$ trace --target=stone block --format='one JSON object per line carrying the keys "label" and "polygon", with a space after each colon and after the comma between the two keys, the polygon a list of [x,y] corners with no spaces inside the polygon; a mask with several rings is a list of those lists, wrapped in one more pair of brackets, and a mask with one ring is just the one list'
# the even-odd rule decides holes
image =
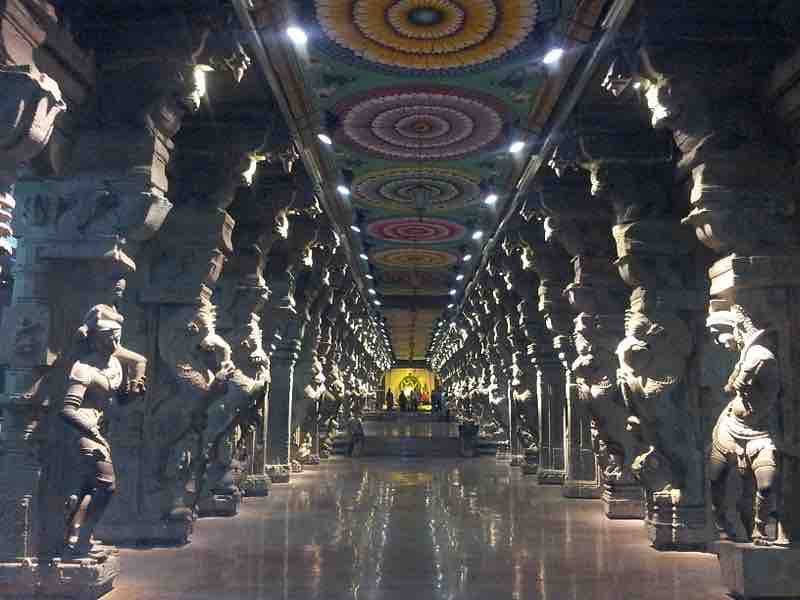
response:
{"label": "stone block", "polygon": [[800,548],[789,548],[762,546],[730,542],[719,542],[717,546],[719,560],[723,582],[734,597],[746,600],[764,598],[800,598],[800,578],[797,573],[800,568]]}
{"label": "stone block", "polygon": [[0,563],[0,597],[16,600],[46,599],[51,600],[94,600],[108,593],[113,587],[114,581],[120,572],[119,557],[116,549],[110,549],[110,554],[105,558],[98,560],[91,558],[68,560],[54,559],[47,561],[32,558]]}
{"label": "stone block", "polygon": [[263,475],[249,475],[244,478],[240,484],[240,487],[245,496],[254,497],[263,497],[268,496],[272,482],[269,476],[265,474]]}
{"label": "stone block", "polygon": [[645,519],[645,509],[643,491],[639,485],[635,484],[630,484],[606,483],[603,490],[602,498],[605,516],[610,519]]}
{"label": "stone block", "polygon": [[579,480],[565,479],[562,489],[562,496],[566,498],[585,499],[597,499],[601,498],[602,490],[597,482],[586,480]]}
{"label": "stone block", "polygon": [[230,517],[238,514],[241,503],[242,493],[240,492],[229,494],[211,494],[203,498],[198,504],[198,516],[203,517],[209,517],[213,516],[222,517]]}

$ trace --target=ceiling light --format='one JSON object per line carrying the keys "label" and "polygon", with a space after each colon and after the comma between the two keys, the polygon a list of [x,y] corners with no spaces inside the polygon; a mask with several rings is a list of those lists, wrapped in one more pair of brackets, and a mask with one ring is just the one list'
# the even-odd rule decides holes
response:
{"label": "ceiling light", "polygon": [[332,140],[328,135],[323,133],[319,133],[318,135],[317,133],[317,138],[324,144],[329,146],[332,145],[333,141]]}
{"label": "ceiling light", "polygon": [[376,294],[376,290],[372,288],[371,288],[368,290],[369,294],[374,295]]}
{"label": "ceiling light", "polygon": [[510,145],[509,150],[510,153],[515,154],[520,152],[524,149],[525,145],[525,142],[521,141],[517,140],[519,141],[515,141]]}
{"label": "ceiling light", "polygon": [[381,304],[381,302],[377,300],[374,300],[373,303],[375,306],[380,306]]}
{"label": "ceiling light", "polygon": [[358,226],[354,225],[351,225],[350,227],[352,231],[353,231],[360,234],[361,230]]}
{"label": "ceiling light", "polygon": [[642,85],[641,81],[637,81],[633,83],[633,87],[634,89],[639,90],[642,86]]}
{"label": "ceiling light", "polygon": [[308,40],[308,37],[304,30],[296,26],[291,26],[286,29],[286,33],[293,43],[297,45],[305,45]]}
{"label": "ceiling light", "polygon": [[480,240],[483,236],[483,232],[480,230],[476,230],[472,235],[472,239],[475,240]]}
{"label": "ceiling light", "polygon": [[364,276],[369,280],[373,280],[375,278],[370,274],[369,273]]}
{"label": "ceiling light", "polygon": [[564,48],[557,47],[548,51],[545,55],[542,62],[545,64],[550,65],[557,63],[564,54]]}
{"label": "ceiling light", "polygon": [[470,259],[471,261],[472,256],[471,254],[466,254],[463,258],[462,260],[465,262],[468,262]]}
{"label": "ceiling light", "polygon": [[358,256],[363,260],[368,260],[368,256],[366,254],[362,253]]}
{"label": "ceiling light", "polygon": [[464,275],[462,274],[460,274],[456,276],[456,281],[460,281],[464,279]]}
{"label": "ceiling light", "polygon": [[491,193],[493,194],[489,194],[484,200],[485,205],[491,205],[497,202],[498,198],[497,194]]}
{"label": "ceiling light", "polygon": [[455,296],[457,292],[457,290],[455,289],[451,289],[450,288],[449,293],[451,296]]}
{"label": "ceiling light", "polygon": [[350,192],[349,188],[343,185],[339,185],[336,189],[342,196],[349,196]]}

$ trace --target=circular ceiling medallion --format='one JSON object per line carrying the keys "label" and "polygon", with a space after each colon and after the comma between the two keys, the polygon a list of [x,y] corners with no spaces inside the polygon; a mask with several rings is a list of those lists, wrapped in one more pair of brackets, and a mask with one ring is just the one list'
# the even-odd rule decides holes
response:
{"label": "circular ceiling medallion", "polygon": [[440,243],[457,241],[463,238],[465,231],[465,227],[458,223],[442,219],[430,218],[392,218],[375,221],[367,225],[367,233],[372,236],[381,240],[391,242],[409,242]]}
{"label": "circular ceiling medallion", "polygon": [[316,0],[316,18],[327,38],[343,52],[356,60],[364,60],[384,67],[438,72],[454,69],[467,69],[490,64],[522,50],[530,41],[539,16],[539,0]]}
{"label": "circular ceiling medallion", "polygon": [[478,180],[459,172],[444,169],[428,168],[399,168],[370,173],[355,180],[353,184],[354,200],[366,206],[396,211],[421,211],[428,212],[462,208],[480,200],[481,191]]}
{"label": "circular ceiling medallion", "polygon": [[503,139],[503,123],[508,112],[500,100],[492,96],[468,90],[453,88],[428,87],[424,88],[382,88],[347,100],[336,109],[342,124],[339,135],[344,142],[362,151],[390,160],[431,160],[460,158],[477,151],[498,145]]}
{"label": "circular ceiling medallion", "polygon": [[449,267],[457,262],[457,257],[451,253],[443,251],[417,248],[409,249],[396,248],[374,252],[370,258],[377,266],[400,269],[432,269]]}
{"label": "circular ceiling medallion", "polygon": [[380,288],[382,294],[407,295],[447,295],[452,276],[449,272],[404,270],[406,271],[380,271]]}

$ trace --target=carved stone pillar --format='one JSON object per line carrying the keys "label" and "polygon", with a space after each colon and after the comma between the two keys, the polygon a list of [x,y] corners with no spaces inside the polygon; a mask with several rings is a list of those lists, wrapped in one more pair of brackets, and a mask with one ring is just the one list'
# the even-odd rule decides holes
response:
{"label": "carved stone pillar", "polygon": [[[648,166],[603,165],[597,162],[592,171],[594,192],[598,197],[613,196],[617,224],[613,228],[618,257],[617,264],[623,280],[633,288],[625,325],[625,336],[617,350],[620,362],[618,381],[631,415],[627,424],[637,440],[639,449],[632,465],[633,472],[645,488],[647,504],[646,523],[653,544],[658,548],[694,548],[707,540],[702,462],[703,446],[698,406],[699,381],[696,362],[692,361],[694,337],[703,304],[703,292],[697,290],[697,277],[692,255],[694,247],[688,232],[663,211],[668,201],[665,188],[657,186],[663,179]],[[638,185],[649,186],[644,193]],[[639,204],[645,198],[649,204]]]}
{"label": "carved stone pillar", "polygon": [[[721,456],[733,458],[734,445],[748,455],[747,464],[739,463],[745,485],[739,506],[753,505],[739,512],[754,543],[784,545],[800,534],[798,441],[800,429],[797,375],[792,367],[797,352],[796,277],[800,237],[797,232],[794,175],[796,159],[778,136],[786,126],[767,114],[761,93],[783,93],[795,70],[790,62],[775,67],[778,58],[787,51],[781,31],[765,31],[767,25],[753,23],[731,8],[722,7],[712,15],[697,13],[688,5],[677,21],[668,22],[657,9],[643,25],[643,45],[635,55],[643,101],[650,110],[653,127],[670,131],[680,154],[676,178],[687,195],[689,213],[682,222],[692,227],[699,241],[722,257],[710,267],[711,307],[708,323],[718,340],[738,350],[739,359],[724,390],[730,402],[722,410],[714,430],[709,468],[712,504],[722,539],[737,537],[723,515],[726,497]],[[789,574],[800,564],[800,555],[795,551],[725,543],[720,544],[720,561],[725,581],[735,594],[749,597],[794,596],[800,592]],[[769,438],[777,449],[775,467],[763,464],[742,437],[760,436],[760,446],[767,449]],[[699,46],[688,23],[719,35],[735,29],[736,37],[723,43],[718,35]],[[716,312],[721,308],[732,317],[723,336]],[[752,371],[754,355],[761,352],[764,372]],[[754,572],[787,573],[787,577],[765,578],[749,575]],[[773,379],[779,379],[781,392],[775,394]],[[758,471],[756,490],[749,485]],[[750,409],[740,410],[744,397]],[[779,105],[776,112],[785,114],[785,108]]]}
{"label": "carved stone pillar", "polygon": [[523,269],[520,256],[522,250],[515,231],[504,238],[503,248],[507,256],[505,279],[509,292],[513,291],[517,301],[514,312],[509,311],[508,324],[508,333],[514,348],[512,363],[512,397],[516,419],[516,442],[522,459],[518,461],[524,474],[534,474],[538,473],[539,457],[539,432],[538,399],[536,393],[536,372],[528,355],[529,340],[533,339],[536,331],[543,333],[546,329],[535,303],[531,300],[533,290],[538,288],[538,279],[533,271]]}
{"label": "carved stone pillar", "polygon": [[[237,420],[235,428],[224,442],[225,446],[218,449],[220,457],[227,457],[227,461],[218,461],[217,467],[224,477],[215,477],[209,474],[209,480],[226,484],[237,483],[242,492],[250,496],[267,496],[271,481],[263,471],[265,447],[266,423],[270,375],[269,357],[263,347],[261,312],[270,295],[263,276],[265,257],[257,242],[257,231],[250,222],[247,229],[237,226],[234,232],[234,253],[224,271],[219,287],[221,308],[218,329],[232,347],[231,359],[246,376],[263,387],[264,393],[257,398],[251,410],[243,412]],[[217,497],[224,491],[210,485],[209,489]],[[216,504],[216,499],[208,509],[200,505],[201,516]],[[226,508],[233,504],[222,497],[221,507]]]}
{"label": "carved stone pillar", "polygon": [[268,423],[267,457],[268,463],[267,470],[274,483],[288,483],[290,477],[293,407],[295,388],[295,369],[302,347],[306,322],[306,314],[298,314],[295,294],[298,290],[298,284],[304,270],[313,265],[312,250],[317,234],[316,218],[319,214],[319,208],[313,195],[304,185],[302,172],[293,175],[298,191],[289,213],[289,236],[287,240],[276,243],[271,253],[267,275],[267,282],[273,294],[265,319],[273,336],[274,349],[271,356],[272,379],[270,394],[270,407]]}
{"label": "carved stone pillar", "polygon": [[565,370],[574,358],[574,347],[572,343],[572,318],[569,305],[563,295],[569,279],[569,259],[558,246],[546,242],[543,224],[532,212],[526,212],[522,215],[528,222],[519,229],[523,251],[521,257],[524,268],[536,271],[539,276],[539,311],[543,314],[547,329],[553,334],[551,343],[547,344],[540,340],[535,341],[532,357],[538,369],[537,388],[539,395],[540,441],[540,459],[539,482],[563,484],[566,474],[565,451],[565,436],[567,388],[567,374]]}
{"label": "carved stone pillar", "polygon": [[295,443],[296,460],[303,464],[318,464],[320,459],[318,421],[319,409],[327,391],[324,369],[319,357],[318,350],[321,339],[321,324],[320,320],[330,276],[328,268],[339,245],[338,235],[333,231],[327,218],[322,218],[319,223],[318,232],[313,245],[313,265],[311,270],[305,272],[303,288],[298,295],[297,311],[306,322],[301,353],[296,367],[295,398],[293,410],[293,432]]}
{"label": "carved stone pillar", "polygon": [[[558,169],[558,176],[545,177],[532,201],[538,203],[540,213],[546,216],[545,228],[552,239],[562,245],[572,260],[574,278],[565,291],[571,305],[578,314],[574,321],[574,335],[578,356],[572,364],[575,385],[570,391],[575,403],[567,403],[573,442],[571,449],[577,455],[586,450],[583,441],[590,434],[590,447],[596,457],[596,467],[585,461],[582,465],[586,478],[575,486],[591,496],[596,482],[601,483],[605,514],[610,518],[643,518],[643,496],[641,486],[634,479],[631,470],[635,444],[632,436],[626,429],[628,414],[617,388],[616,373],[618,365],[615,353],[617,345],[624,335],[623,323],[627,292],[614,263],[615,256],[613,238],[610,232],[612,217],[611,207],[590,196],[589,179],[570,167]],[[564,149],[558,148],[554,164],[562,164],[566,159]],[[595,468],[599,476],[589,477],[591,468]]]}

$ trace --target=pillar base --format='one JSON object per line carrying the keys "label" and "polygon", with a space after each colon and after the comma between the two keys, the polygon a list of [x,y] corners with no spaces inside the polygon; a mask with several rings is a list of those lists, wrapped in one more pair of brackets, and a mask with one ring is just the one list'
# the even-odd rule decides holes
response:
{"label": "pillar base", "polygon": [[268,476],[273,484],[286,484],[290,482],[291,472],[289,465],[270,465],[265,469]]}
{"label": "pillar base", "polygon": [[222,517],[230,517],[238,514],[241,503],[242,493],[239,491],[233,493],[219,494],[211,494],[202,498],[198,503],[198,517],[209,517],[213,516]]}
{"label": "pillar base", "polygon": [[602,497],[605,516],[610,519],[645,519],[645,514],[644,494],[640,485],[634,483],[606,482],[603,487]]}
{"label": "pillar base", "polygon": [[557,471],[544,469],[540,466],[537,473],[538,483],[544,485],[563,485],[565,478],[565,473],[562,471]]}
{"label": "pillar base", "polygon": [[514,467],[522,467],[525,463],[525,459],[523,455],[519,454],[512,454],[510,461],[510,465]]}
{"label": "pillar base", "polygon": [[532,462],[525,462],[521,467],[523,475],[538,475],[539,471],[539,467],[538,463]]}
{"label": "pillar base", "polygon": [[268,497],[272,481],[269,476],[265,474],[259,475],[255,474],[245,476],[239,485],[244,495],[250,497]]}
{"label": "pillar base", "polygon": [[98,560],[91,558],[64,560],[58,558],[46,561],[33,558],[4,562],[0,562],[0,597],[10,600],[32,600],[37,599],[60,600],[94,600],[108,593],[113,587],[114,581],[120,572],[118,551],[114,547],[108,557]]}
{"label": "pillar base", "polygon": [[655,548],[661,550],[701,550],[709,540],[706,523],[704,506],[692,506],[676,505],[668,498],[657,498],[648,502],[646,508],[645,524],[650,541]]}
{"label": "pillar base", "polygon": [[320,456],[315,454],[311,454],[298,461],[304,465],[319,465],[321,461]]}
{"label": "pillar base", "polygon": [[762,546],[724,541],[716,543],[723,582],[734,597],[746,600],[764,598],[800,598],[800,578],[796,577],[800,566],[800,548],[790,548]]}
{"label": "pillar base", "polygon": [[598,482],[594,481],[574,480],[566,479],[563,484],[562,491],[562,496],[566,498],[587,499],[599,499],[602,494],[602,490]]}
{"label": "pillar base", "polygon": [[96,537],[106,542],[119,546],[181,546],[189,543],[194,528],[194,520],[134,520],[123,523],[114,523],[106,524],[101,522],[97,529]]}

